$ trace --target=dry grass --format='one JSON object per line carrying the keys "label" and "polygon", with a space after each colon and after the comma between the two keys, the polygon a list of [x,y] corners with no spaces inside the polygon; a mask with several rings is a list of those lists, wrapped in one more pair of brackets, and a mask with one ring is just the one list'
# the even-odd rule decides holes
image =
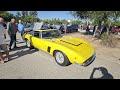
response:
{"label": "dry grass", "polygon": [[[74,33],[70,34],[67,35],[69,35],[80,38],[87,41],[91,43],[94,47],[99,48],[103,47],[104,49],[104,47],[107,48],[108,47],[109,48],[113,47],[115,48],[119,48],[120,50],[120,38],[118,39],[116,39],[113,35],[112,39],[110,35],[110,39],[111,38],[109,45],[110,44],[110,46],[108,45],[109,46],[107,46],[103,44],[101,44],[102,40],[100,39],[95,38],[90,35],[84,35],[80,33]],[[115,38],[115,42],[114,40]],[[111,40],[112,40],[112,41],[111,42]],[[112,43],[113,44],[111,44],[111,43]],[[117,44],[116,45],[116,43],[117,43]],[[112,45],[113,45],[113,46],[112,47]],[[114,46],[114,45],[115,45],[116,46]]]}
{"label": "dry grass", "polygon": [[101,42],[99,42],[103,45],[105,45],[105,46],[114,48],[118,46],[118,42],[119,42],[117,38],[116,38],[114,34],[108,33],[110,34],[104,33],[101,35]]}

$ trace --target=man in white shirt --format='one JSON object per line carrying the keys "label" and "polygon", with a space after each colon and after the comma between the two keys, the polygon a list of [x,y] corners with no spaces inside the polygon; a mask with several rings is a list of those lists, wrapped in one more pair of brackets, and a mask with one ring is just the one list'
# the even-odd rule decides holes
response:
{"label": "man in white shirt", "polygon": [[[7,48],[7,46],[5,42],[6,32],[5,28],[3,26],[3,19],[4,18],[0,17],[0,63],[4,63],[5,60],[4,59],[6,58],[7,60],[6,61],[10,60],[9,59],[9,52]],[[6,55],[7,56],[4,58],[1,52],[2,49],[5,53]]]}

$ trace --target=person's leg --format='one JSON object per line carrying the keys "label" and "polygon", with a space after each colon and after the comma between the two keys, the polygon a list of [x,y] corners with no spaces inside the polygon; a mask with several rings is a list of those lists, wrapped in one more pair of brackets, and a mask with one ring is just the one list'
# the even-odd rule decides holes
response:
{"label": "person's leg", "polygon": [[92,37],[94,35],[95,29],[93,29]]}
{"label": "person's leg", "polygon": [[14,36],[14,48],[17,48],[16,43],[16,33]]}
{"label": "person's leg", "polygon": [[6,58],[8,59],[6,61],[10,60],[9,59],[9,52],[7,48],[7,46],[8,45],[4,44],[3,43],[2,48],[4,51],[6,55],[5,59]]}
{"label": "person's leg", "polygon": [[9,48],[10,50],[13,43],[14,39],[14,36],[12,35],[10,35],[10,43]]}
{"label": "person's leg", "polygon": [[16,35],[15,33],[14,38],[15,46],[13,47],[16,47]]}
{"label": "person's leg", "polygon": [[21,36],[24,42],[23,34],[24,36],[24,31],[22,31],[21,34]]}
{"label": "person's leg", "polygon": [[1,44],[0,47],[0,63],[4,63],[3,58],[4,60],[3,55],[1,52]]}

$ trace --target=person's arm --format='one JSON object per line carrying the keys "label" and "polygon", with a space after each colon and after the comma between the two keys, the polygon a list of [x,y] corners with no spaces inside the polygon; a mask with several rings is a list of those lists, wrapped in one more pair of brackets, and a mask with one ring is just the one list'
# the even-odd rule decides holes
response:
{"label": "person's arm", "polygon": [[91,74],[90,79],[94,79],[93,76],[95,72],[97,69],[98,68],[94,68]]}
{"label": "person's arm", "polygon": [[3,26],[2,29],[2,31],[4,35],[4,36],[6,40],[6,30]]}
{"label": "person's arm", "polygon": [[20,24],[16,25],[16,33],[19,32],[20,33],[19,29],[19,25]]}
{"label": "person's arm", "polygon": [[8,34],[11,35],[11,30],[10,32],[11,28],[11,23],[9,23],[8,26]]}

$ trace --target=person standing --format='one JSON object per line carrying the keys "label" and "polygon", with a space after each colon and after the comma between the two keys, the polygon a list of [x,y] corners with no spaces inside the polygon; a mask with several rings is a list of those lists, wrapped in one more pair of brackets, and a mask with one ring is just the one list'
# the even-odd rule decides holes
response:
{"label": "person standing", "polygon": [[102,28],[101,34],[99,35],[101,35],[106,32],[107,32],[107,28],[108,27],[104,26]]}
{"label": "person standing", "polygon": [[81,25],[81,30],[83,30],[83,25]]}
{"label": "person standing", "polygon": [[15,20],[16,19],[12,18],[10,24],[9,22],[8,33],[10,37],[10,43],[9,48],[11,51],[11,47],[14,43],[14,48],[17,48],[16,43],[16,36],[17,30],[17,26],[15,22]]}
{"label": "person standing", "polygon": [[89,34],[90,30],[90,25],[88,24],[86,28],[86,34]]}
{"label": "person standing", "polygon": [[19,20],[18,27],[19,32],[21,33],[21,37],[23,38],[23,34],[25,33],[24,29],[24,25],[23,25],[21,20]]}
{"label": "person standing", "polygon": [[94,36],[96,28],[96,24],[93,28],[93,32],[92,36]]}
{"label": "person standing", "polygon": [[[0,63],[4,63],[5,58],[6,58],[6,61],[10,60],[9,59],[9,52],[7,48],[7,46],[5,42],[6,35],[6,31],[3,24],[4,19],[1,17],[0,18]],[[4,58],[1,52],[2,49],[5,53],[6,55],[6,57]]]}

